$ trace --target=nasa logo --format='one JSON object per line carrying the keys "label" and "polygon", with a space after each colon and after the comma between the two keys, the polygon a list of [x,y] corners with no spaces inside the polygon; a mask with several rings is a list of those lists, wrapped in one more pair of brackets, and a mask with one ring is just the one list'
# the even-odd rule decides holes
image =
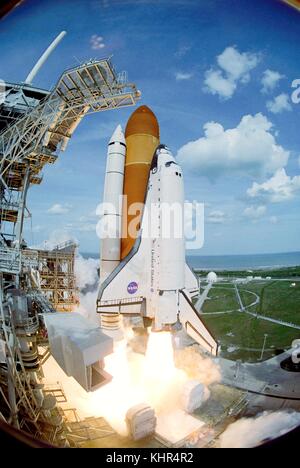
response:
{"label": "nasa logo", "polygon": [[138,288],[138,284],[136,282],[132,282],[128,284],[127,289],[127,290],[129,294],[133,294],[137,292]]}

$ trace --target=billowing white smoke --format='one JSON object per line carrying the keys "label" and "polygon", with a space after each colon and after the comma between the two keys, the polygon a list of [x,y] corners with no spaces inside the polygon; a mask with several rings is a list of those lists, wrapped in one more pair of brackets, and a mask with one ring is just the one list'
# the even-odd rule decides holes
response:
{"label": "billowing white smoke", "polygon": [[99,259],[88,258],[86,259],[79,254],[75,257],[75,265],[74,267],[77,287],[81,290],[89,286],[94,287],[97,285],[98,279],[98,274],[97,270],[99,267]]}
{"label": "billowing white smoke", "polygon": [[277,412],[265,412],[254,418],[244,418],[230,425],[220,437],[221,448],[251,448],[259,445],[264,441],[276,438],[288,432],[299,425],[300,425],[300,413],[296,412],[291,412],[279,411]]}
{"label": "billowing white smoke", "polygon": [[208,386],[214,383],[220,382],[221,378],[221,374],[219,366],[214,362],[211,358],[202,356],[198,351],[198,345],[194,345],[182,349],[176,350],[175,355],[175,362],[178,367],[184,370],[190,379],[197,380],[203,384],[203,385]]}
{"label": "billowing white smoke", "polygon": [[[75,257],[75,263],[74,268],[76,280],[77,287],[79,288],[79,305],[75,311],[80,313],[94,323],[100,324],[98,318],[96,314],[96,304],[98,288],[98,274],[99,260],[91,258],[86,259],[79,254]],[[89,289],[85,292],[84,289]]]}
{"label": "billowing white smoke", "polygon": [[78,312],[90,321],[95,324],[99,325],[99,318],[97,315],[96,311],[97,289],[95,290],[90,292],[84,293],[86,294],[79,293],[79,304],[74,310],[74,312]]}

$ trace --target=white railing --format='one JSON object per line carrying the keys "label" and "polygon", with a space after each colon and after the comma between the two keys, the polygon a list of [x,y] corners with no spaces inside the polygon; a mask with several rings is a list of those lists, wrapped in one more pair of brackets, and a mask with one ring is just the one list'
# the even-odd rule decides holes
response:
{"label": "white railing", "polygon": [[6,247],[0,247],[0,271],[2,272],[6,272],[14,274],[18,274],[20,272],[21,264],[21,255],[20,250],[15,249]]}
{"label": "white railing", "polygon": [[127,298],[112,300],[98,300],[97,303],[97,307],[110,306],[116,306],[121,305],[134,304],[143,302],[143,297],[139,296],[141,297]]}

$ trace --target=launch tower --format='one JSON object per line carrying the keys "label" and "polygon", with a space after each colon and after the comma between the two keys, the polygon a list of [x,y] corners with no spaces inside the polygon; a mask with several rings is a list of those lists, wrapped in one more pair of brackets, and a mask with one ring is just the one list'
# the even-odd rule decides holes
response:
{"label": "launch tower", "polygon": [[[41,347],[47,348],[47,337],[44,326],[43,314],[63,309],[65,305],[72,302],[74,298],[66,297],[65,291],[74,290],[74,284],[65,284],[66,278],[72,282],[73,274],[72,268],[62,279],[59,270],[65,253],[61,250],[49,252],[28,251],[23,235],[24,218],[29,215],[26,198],[30,185],[42,183],[42,169],[47,164],[52,164],[57,160],[59,152],[65,150],[72,135],[83,117],[88,114],[135,105],[140,95],[134,84],[125,82],[122,76],[117,76],[110,59],[93,60],[65,71],[58,80],[56,86],[50,91],[35,87],[30,83],[41,65],[58,42],[58,37],[47,50],[23,83],[4,83],[1,90],[0,111],[0,317],[0,419],[39,438],[63,445],[65,440],[62,419],[55,406],[55,398],[43,392],[41,381]],[[52,285],[59,279],[59,287]]]}

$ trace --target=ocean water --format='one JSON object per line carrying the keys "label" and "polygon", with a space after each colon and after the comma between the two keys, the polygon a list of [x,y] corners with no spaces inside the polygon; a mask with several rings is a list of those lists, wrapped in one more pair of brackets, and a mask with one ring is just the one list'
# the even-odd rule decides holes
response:
{"label": "ocean water", "polygon": [[210,256],[192,256],[187,256],[188,263],[193,268],[207,270],[240,270],[263,269],[272,269],[293,266],[300,266],[300,252],[291,252],[287,253],[264,254],[246,255],[232,255]]}
{"label": "ocean water", "polygon": [[[289,252],[287,253],[264,254],[246,255],[227,255],[213,256],[191,255],[187,255],[187,261],[192,268],[207,270],[242,270],[278,268],[293,266],[300,266],[300,252]],[[81,253],[86,258],[98,258],[100,254],[88,253]]]}

